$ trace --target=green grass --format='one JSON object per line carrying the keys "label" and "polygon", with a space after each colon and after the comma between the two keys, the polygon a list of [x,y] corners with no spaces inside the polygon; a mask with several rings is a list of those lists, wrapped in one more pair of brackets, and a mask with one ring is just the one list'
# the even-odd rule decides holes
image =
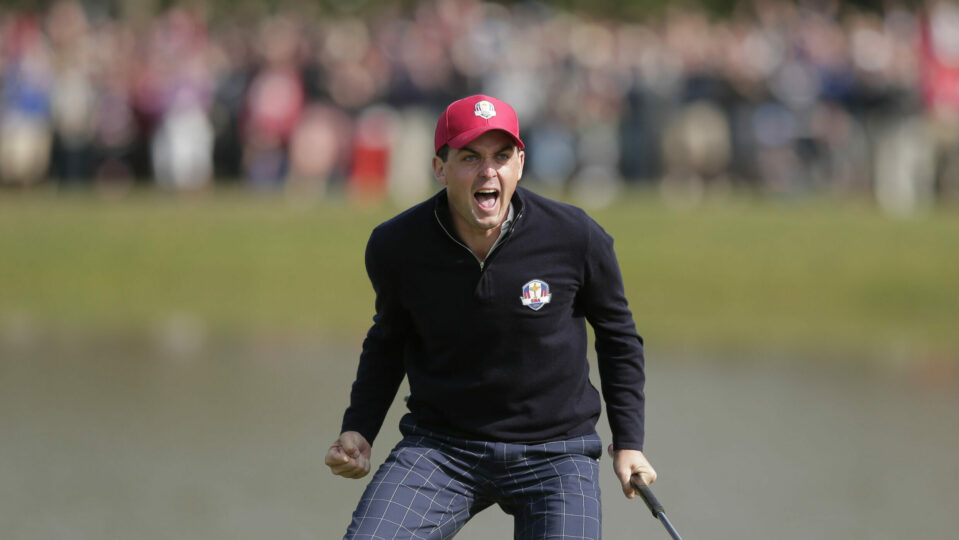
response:
{"label": "green grass", "polygon": [[[742,197],[710,202],[691,210],[670,209],[653,196],[633,193],[611,208],[590,212],[615,238],[629,298],[641,333],[651,349],[730,354],[761,351],[850,356],[959,355],[959,217],[952,210],[906,220],[886,218],[868,205],[815,201],[786,204]],[[116,202],[92,198],[0,194],[0,325],[24,319],[51,331],[145,333],[184,313],[217,334],[284,334],[356,340],[369,325],[373,299],[363,265],[364,244],[371,228],[398,210],[390,207],[356,208],[337,201],[302,208],[282,198],[231,193],[188,200],[139,193]]]}

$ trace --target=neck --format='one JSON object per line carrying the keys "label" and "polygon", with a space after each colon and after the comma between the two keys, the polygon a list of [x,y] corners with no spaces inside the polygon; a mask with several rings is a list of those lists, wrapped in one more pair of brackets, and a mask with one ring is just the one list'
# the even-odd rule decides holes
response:
{"label": "neck", "polygon": [[463,242],[480,261],[484,261],[498,238],[502,229],[502,223],[493,229],[481,230],[469,227],[454,217],[453,222],[455,231]]}

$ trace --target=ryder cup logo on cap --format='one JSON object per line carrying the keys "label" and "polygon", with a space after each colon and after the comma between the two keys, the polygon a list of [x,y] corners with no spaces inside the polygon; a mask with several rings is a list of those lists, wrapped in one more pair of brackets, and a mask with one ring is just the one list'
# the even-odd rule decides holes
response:
{"label": "ryder cup logo on cap", "polygon": [[496,111],[494,105],[488,101],[484,100],[476,103],[474,110],[474,114],[483,118],[488,119],[496,116]]}
{"label": "ryder cup logo on cap", "polygon": [[540,280],[531,280],[523,286],[521,300],[523,305],[527,306],[536,311],[540,310],[543,306],[551,301],[551,296],[548,284]]}
{"label": "ryder cup logo on cap", "polygon": [[524,144],[520,138],[518,117],[514,109],[507,103],[490,96],[482,95],[475,95],[455,101],[448,106],[438,119],[434,139],[436,152],[446,145],[452,148],[462,148],[488,131],[499,130],[510,136],[519,149],[524,149]]}

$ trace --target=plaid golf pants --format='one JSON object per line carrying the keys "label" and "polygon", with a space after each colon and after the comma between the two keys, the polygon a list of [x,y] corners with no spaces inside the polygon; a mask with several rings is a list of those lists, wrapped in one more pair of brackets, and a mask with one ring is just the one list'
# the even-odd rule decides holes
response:
{"label": "plaid golf pants", "polygon": [[602,442],[596,433],[567,440],[531,445],[464,440],[431,432],[416,426],[408,414],[401,422],[401,430],[404,436],[372,478],[355,510],[345,540],[451,539],[475,514],[496,503],[508,514],[514,516],[514,539],[600,539],[601,514],[598,460],[602,452]]}

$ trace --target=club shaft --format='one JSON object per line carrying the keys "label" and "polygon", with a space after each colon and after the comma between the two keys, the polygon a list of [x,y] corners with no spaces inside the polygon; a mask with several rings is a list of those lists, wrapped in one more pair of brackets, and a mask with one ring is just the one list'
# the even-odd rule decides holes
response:
{"label": "club shaft", "polygon": [[673,526],[666,516],[664,512],[659,512],[657,516],[670,535],[673,540],[683,540],[679,534]]}
{"label": "club shaft", "polygon": [[631,484],[639,494],[654,517],[658,518],[671,536],[673,540],[682,540],[679,534],[670,522],[666,516],[662,505],[655,497],[648,485],[646,485],[638,475],[634,475],[631,479]]}

